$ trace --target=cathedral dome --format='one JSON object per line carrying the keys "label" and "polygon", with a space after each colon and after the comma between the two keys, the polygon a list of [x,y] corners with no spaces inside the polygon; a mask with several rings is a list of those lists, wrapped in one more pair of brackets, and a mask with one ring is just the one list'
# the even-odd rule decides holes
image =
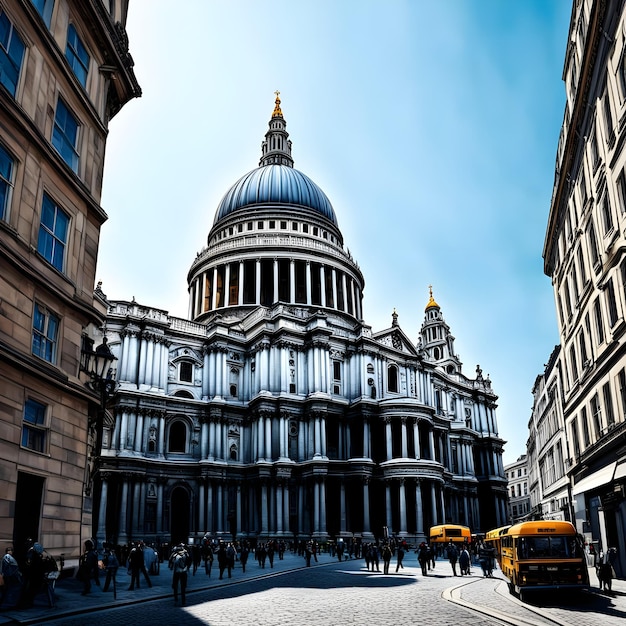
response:
{"label": "cathedral dome", "polygon": [[308,176],[288,165],[278,164],[267,164],[253,170],[244,175],[229,189],[220,202],[215,217],[214,224],[238,210],[247,209],[254,205],[270,204],[274,207],[284,205],[292,211],[294,207],[305,207],[318,213],[338,228],[338,225],[334,210],[327,196]]}

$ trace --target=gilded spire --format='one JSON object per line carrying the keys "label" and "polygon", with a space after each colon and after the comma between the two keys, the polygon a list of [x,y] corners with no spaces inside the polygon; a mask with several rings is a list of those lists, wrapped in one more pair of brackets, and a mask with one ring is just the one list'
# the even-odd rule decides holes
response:
{"label": "gilded spire", "polygon": [[440,308],[438,304],[436,302],[433,297],[432,285],[429,285],[429,291],[430,297],[425,309],[426,310],[433,307]]}
{"label": "gilded spire", "polygon": [[280,92],[275,90],[275,107],[269,122],[269,129],[261,146],[261,158],[258,166],[277,165],[281,165],[293,167],[293,160],[291,156],[291,143],[288,132],[286,130],[286,121],[283,116],[281,108]]}
{"label": "gilded spire", "polygon": [[272,114],[272,118],[277,117],[282,117],[282,111],[280,107],[281,101],[279,97],[280,93],[278,90],[274,92],[276,96],[275,105],[275,106],[274,110]]}

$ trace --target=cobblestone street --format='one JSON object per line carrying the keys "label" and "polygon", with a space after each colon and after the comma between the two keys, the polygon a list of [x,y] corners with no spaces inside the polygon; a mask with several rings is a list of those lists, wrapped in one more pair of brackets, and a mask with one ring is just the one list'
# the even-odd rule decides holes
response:
{"label": "cobblestone street", "polygon": [[543,594],[523,603],[509,595],[505,581],[499,578],[485,579],[478,575],[479,569],[475,566],[473,576],[453,578],[448,562],[440,561],[428,577],[423,577],[414,558],[407,558],[405,568],[396,574],[393,560],[390,575],[367,571],[362,560],[337,561],[324,554],[311,568],[303,567],[303,559],[288,554],[283,561],[275,561],[274,568],[260,569],[255,562],[250,562],[244,575],[238,563],[231,579],[220,580],[215,570],[211,579],[201,570],[189,578],[187,607],[175,607],[171,591],[171,572],[164,568],[159,576],[153,576],[153,587],[129,592],[126,572],[120,573],[117,601],[97,588],[87,597],[80,596],[80,586],[74,580],[60,581],[57,608],[47,608],[41,596],[35,609],[0,613],[0,623],[46,624],[63,626],[131,624],[135,626],[177,623],[217,626],[221,625],[256,626],[299,626],[310,622],[320,626],[344,624],[374,624],[379,625],[421,622],[436,626],[462,623],[466,626],[485,624],[600,626],[621,626],[626,615],[626,583],[617,580],[611,597],[597,593],[597,589],[583,594]]}

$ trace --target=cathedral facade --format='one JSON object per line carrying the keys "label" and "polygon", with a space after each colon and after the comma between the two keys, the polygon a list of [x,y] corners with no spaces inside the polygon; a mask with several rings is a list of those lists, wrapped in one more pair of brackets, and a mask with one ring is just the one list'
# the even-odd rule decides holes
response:
{"label": "cathedral facade", "polygon": [[495,410],[497,397],[478,366],[474,378],[466,377],[454,348],[454,338],[431,291],[416,344],[402,330],[394,310],[389,328],[375,333],[363,320],[364,276],[345,246],[331,201],[309,177],[294,168],[286,125],[278,96],[263,143],[259,166],[239,179],[220,201],[205,249],[198,254],[188,273],[189,320],[135,302],[109,300],[106,327],[108,343],[116,358],[118,390],[105,415],[101,456],[97,465],[94,535],[100,540],[180,541],[206,533],[241,538],[378,538],[388,533],[415,540],[426,538],[430,524],[461,523],[478,533],[507,522],[507,493]]}

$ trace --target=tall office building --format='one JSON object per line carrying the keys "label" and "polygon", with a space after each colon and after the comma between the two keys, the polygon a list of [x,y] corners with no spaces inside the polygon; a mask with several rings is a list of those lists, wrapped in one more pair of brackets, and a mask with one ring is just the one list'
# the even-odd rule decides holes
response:
{"label": "tall office building", "polygon": [[91,535],[89,480],[87,475],[88,429],[99,411],[100,397],[86,386],[80,371],[82,337],[104,322],[105,304],[93,294],[100,229],[107,216],[100,204],[108,121],[140,90],[134,75],[125,30],[127,0],[1,0],[0,7],[0,550],[13,543],[18,557],[28,537],[39,541],[54,555],[78,556],[82,541]]}
{"label": "tall office building", "polygon": [[588,540],[605,549],[615,545],[619,552],[618,575],[626,575],[626,419],[626,149],[626,7],[622,1],[586,0],[573,3],[563,75],[566,91],[566,107],[557,153],[554,185],[543,255],[545,272],[553,281],[561,346],[562,407],[567,437],[565,461],[570,483],[572,515],[578,529]]}
{"label": "tall office building", "polygon": [[118,392],[104,427],[95,536],[123,543],[135,539],[169,542],[205,534],[255,538],[281,537],[288,538],[382,537],[385,532],[424,540],[430,525],[448,521],[483,530],[505,523],[507,494],[495,411],[497,396],[479,367],[472,378],[465,375],[454,346],[454,338],[431,291],[417,342],[405,335],[394,311],[389,328],[375,333],[363,320],[362,300],[365,283],[361,270],[347,250],[333,206],[323,191],[294,165],[286,123],[278,96],[262,146],[259,166],[241,177],[221,199],[205,248],[197,254],[188,273],[189,319],[175,318],[142,302],[110,300],[106,323],[108,343],[117,357]]}

